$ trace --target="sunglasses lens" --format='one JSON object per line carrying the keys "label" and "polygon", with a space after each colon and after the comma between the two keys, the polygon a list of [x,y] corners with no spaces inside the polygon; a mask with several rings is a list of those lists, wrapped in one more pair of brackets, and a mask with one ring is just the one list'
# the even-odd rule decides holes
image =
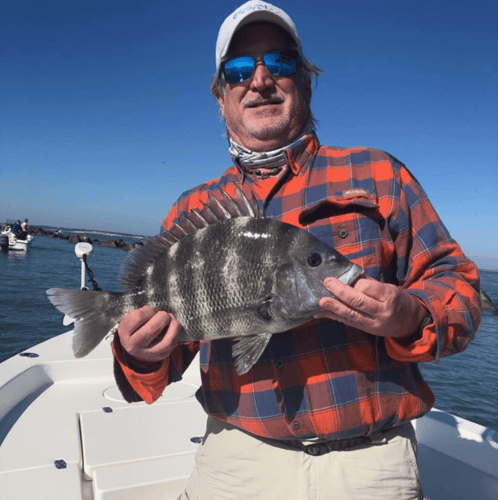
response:
{"label": "sunglasses lens", "polygon": [[[299,55],[296,50],[283,50],[279,51],[272,51],[265,54],[263,58],[265,66],[272,75],[277,76],[288,76],[294,74],[296,71]],[[226,82],[230,84],[243,82],[251,78],[253,74],[255,66],[255,59],[251,56],[242,56],[228,60],[223,63],[222,70],[224,73]]]}
{"label": "sunglasses lens", "polygon": [[237,83],[242,82],[248,79],[252,76],[255,65],[254,57],[248,56],[242,56],[227,61],[224,65],[223,69],[227,83]]}
{"label": "sunglasses lens", "polygon": [[275,76],[288,76],[294,74],[296,71],[297,63],[295,54],[291,54],[278,51],[273,51],[265,54],[264,57],[264,61],[265,65],[270,73]]}

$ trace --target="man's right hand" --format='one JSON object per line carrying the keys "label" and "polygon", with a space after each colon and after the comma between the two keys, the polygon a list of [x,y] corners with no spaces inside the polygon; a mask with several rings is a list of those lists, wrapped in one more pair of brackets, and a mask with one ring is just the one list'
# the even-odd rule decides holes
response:
{"label": "man's right hand", "polygon": [[121,345],[132,357],[141,362],[151,363],[161,361],[170,356],[171,352],[179,345],[179,336],[183,328],[173,314],[162,311],[156,311],[150,306],[145,306],[141,308],[133,310],[126,314],[120,322],[117,331]]}

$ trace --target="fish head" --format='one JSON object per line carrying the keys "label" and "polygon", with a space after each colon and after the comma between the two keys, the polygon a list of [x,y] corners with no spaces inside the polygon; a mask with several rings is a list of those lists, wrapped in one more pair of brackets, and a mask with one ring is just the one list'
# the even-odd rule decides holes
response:
{"label": "fish head", "polygon": [[331,247],[303,230],[299,230],[294,239],[288,247],[274,275],[274,297],[272,303],[272,316],[279,317],[295,318],[297,322],[312,318],[320,309],[318,303],[323,296],[334,296],[323,286],[324,278],[333,276],[349,286],[363,273],[362,269]]}

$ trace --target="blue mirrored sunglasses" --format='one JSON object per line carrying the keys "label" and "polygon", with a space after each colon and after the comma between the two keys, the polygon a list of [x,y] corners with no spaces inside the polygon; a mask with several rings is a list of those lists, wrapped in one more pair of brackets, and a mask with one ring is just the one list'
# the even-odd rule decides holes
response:
{"label": "blue mirrored sunglasses", "polygon": [[294,74],[297,69],[297,64],[300,59],[299,51],[291,49],[277,50],[266,52],[263,57],[257,58],[250,56],[241,56],[226,60],[221,65],[221,71],[223,72],[226,82],[230,84],[243,82],[249,79],[253,76],[255,69],[257,60],[262,60],[268,71],[274,76],[289,76]]}

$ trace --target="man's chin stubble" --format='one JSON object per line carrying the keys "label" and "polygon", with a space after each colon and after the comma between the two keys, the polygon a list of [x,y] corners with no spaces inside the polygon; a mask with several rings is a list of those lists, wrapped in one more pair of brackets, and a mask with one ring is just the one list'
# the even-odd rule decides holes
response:
{"label": "man's chin stubble", "polygon": [[245,123],[246,129],[249,135],[259,140],[268,140],[272,139],[276,136],[283,132],[288,126],[288,121],[287,117],[283,117],[273,122],[268,124],[257,124]]}

